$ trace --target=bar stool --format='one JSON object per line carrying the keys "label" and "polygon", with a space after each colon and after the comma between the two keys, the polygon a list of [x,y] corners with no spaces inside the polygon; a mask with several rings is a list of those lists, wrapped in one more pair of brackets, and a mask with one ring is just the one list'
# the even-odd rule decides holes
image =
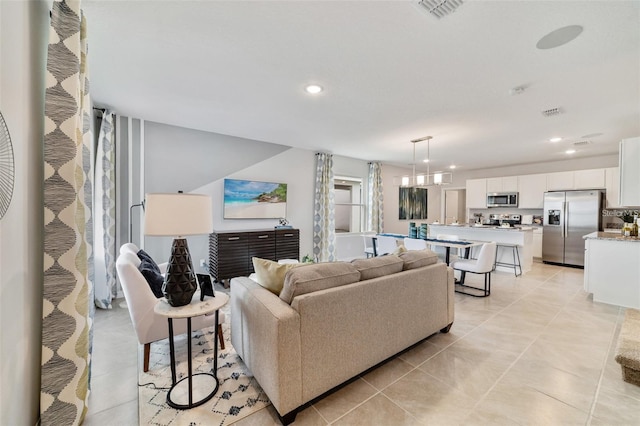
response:
{"label": "bar stool", "polygon": [[[522,269],[518,250],[519,246],[515,244],[501,243],[497,244],[496,256],[494,264],[494,270],[496,266],[506,266],[514,268],[514,275],[517,277],[522,275]],[[511,248],[513,256],[513,263],[503,262],[498,262],[497,260],[500,247],[501,248]],[[520,272],[518,274],[518,268]]]}

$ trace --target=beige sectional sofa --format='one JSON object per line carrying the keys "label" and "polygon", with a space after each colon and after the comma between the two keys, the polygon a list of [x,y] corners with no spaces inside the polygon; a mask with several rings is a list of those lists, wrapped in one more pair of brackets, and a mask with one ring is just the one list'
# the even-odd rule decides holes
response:
{"label": "beige sectional sofa", "polygon": [[270,399],[285,425],[292,422],[298,409],[306,403],[403,350],[439,331],[447,333],[454,319],[454,279],[452,269],[438,262],[434,252],[425,250],[347,262],[321,263],[296,267],[286,273],[282,290],[278,296],[245,276],[231,280],[231,340],[234,347]]}

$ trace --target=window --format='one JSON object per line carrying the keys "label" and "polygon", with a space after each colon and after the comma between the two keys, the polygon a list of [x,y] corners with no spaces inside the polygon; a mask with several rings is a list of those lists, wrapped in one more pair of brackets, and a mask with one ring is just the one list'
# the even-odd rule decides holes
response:
{"label": "window", "polygon": [[335,227],[336,233],[357,232],[362,232],[365,215],[365,205],[363,204],[362,195],[363,188],[362,179],[350,177],[340,177],[336,176],[334,179],[335,199]]}

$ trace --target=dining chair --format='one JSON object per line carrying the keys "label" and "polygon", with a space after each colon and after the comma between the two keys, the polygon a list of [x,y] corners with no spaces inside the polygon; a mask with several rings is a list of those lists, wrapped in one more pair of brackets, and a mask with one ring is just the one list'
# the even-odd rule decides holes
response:
{"label": "dining chair", "polygon": [[375,243],[374,239],[375,235],[370,235],[364,234],[366,235],[362,235],[363,239],[364,249],[365,256],[368,258],[377,256],[376,255]]}
{"label": "dining chair", "polygon": [[422,239],[410,238],[404,238],[404,245],[407,250],[423,250],[427,248],[428,248],[428,242]]}
{"label": "dining chair", "polygon": [[[486,297],[490,295],[491,278],[491,274],[494,269],[494,262],[496,254],[497,246],[495,242],[489,242],[482,245],[477,259],[459,259],[450,263],[450,266],[455,270],[461,271],[461,277],[459,282],[456,282],[456,292],[476,297]],[[478,274],[484,274],[484,288],[481,288],[465,284],[465,274],[468,272]],[[480,293],[472,293],[464,291],[458,289],[458,286],[480,291]]]}
{"label": "dining chair", "polygon": [[395,252],[398,247],[397,238],[389,236],[377,235],[377,255],[380,256],[391,253]]}

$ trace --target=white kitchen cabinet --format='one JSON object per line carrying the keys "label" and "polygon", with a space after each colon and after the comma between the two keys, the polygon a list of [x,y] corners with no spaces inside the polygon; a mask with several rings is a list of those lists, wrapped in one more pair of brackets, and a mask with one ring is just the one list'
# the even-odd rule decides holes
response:
{"label": "white kitchen cabinet", "polygon": [[518,176],[510,176],[506,177],[488,178],[486,180],[486,193],[501,192],[518,192]]}
{"label": "white kitchen cabinet", "polygon": [[635,207],[640,206],[640,137],[625,139],[620,142],[619,159],[620,184],[619,191],[619,205],[625,207]]}
{"label": "white kitchen cabinet", "polygon": [[538,228],[533,228],[533,240],[532,253],[533,257],[538,258],[542,258],[542,247],[543,231],[542,226]]}
{"label": "white kitchen cabinet", "polygon": [[519,201],[518,208],[543,208],[544,193],[547,189],[547,174],[535,174],[533,175],[526,175],[518,176],[517,183],[518,183]]}
{"label": "white kitchen cabinet", "polygon": [[466,181],[466,208],[486,208],[487,179],[470,179]]}
{"label": "white kitchen cabinet", "polygon": [[605,169],[588,169],[586,170],[580,170],[574,171],[574,189],[598,189],[605,188]]}
{"label": "white kitchen cabinet", "polygon": [[551,173],[547,174],[547,188],[549,191],[560,190],[570,190],[574,189],[574,171],[569,171],[567,172],[559,172]]}
{"label": "white kitchen cabinet", "polygon": [[605,169],[605,177],[606,199],[606,208],[616,208],[620,206],[619,201],[619,190],[620,180],[619,167],[614,167]]}

